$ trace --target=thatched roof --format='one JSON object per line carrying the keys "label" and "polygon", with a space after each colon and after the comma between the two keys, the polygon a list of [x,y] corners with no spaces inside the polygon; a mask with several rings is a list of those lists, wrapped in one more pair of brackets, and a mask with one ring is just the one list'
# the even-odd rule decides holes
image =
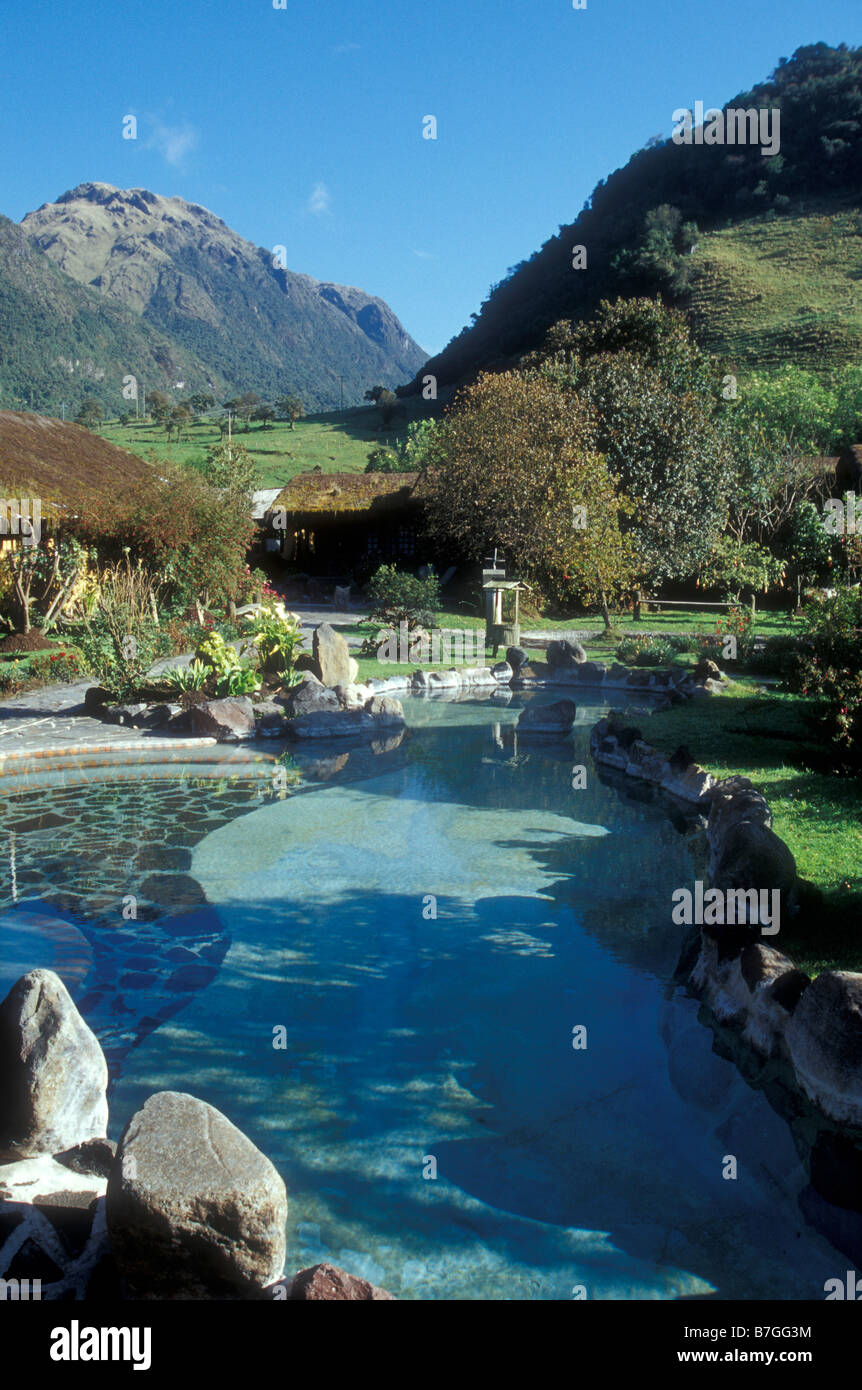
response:
{"label": "thatched roof", "polygon": [[0,490],[3,496],[41,497],[45,514],[52,508],[76,509],[96,495],[141,482],[152,475],[152,466],[135,455],[117,447],[83,427],[41,415],[0,410]]}
{"label": "thatched roof", "polygon": [[293,478],[280,493],[273,504],[273,509],[283,508],[290,514],[330,516],[369,513],[376,514],[418,504],[414,492],[419,475],[415,473],[311,473],[300,474]]}

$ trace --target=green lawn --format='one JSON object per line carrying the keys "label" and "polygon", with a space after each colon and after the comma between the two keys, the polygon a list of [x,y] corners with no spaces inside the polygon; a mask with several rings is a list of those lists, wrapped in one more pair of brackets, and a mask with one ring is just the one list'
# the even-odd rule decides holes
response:
{"label": "green lawn", "polygon": [[[658,634],[681,633],[692,636],[700,632],[711,633],[715,631],[715,616],[705,613],[677,613],[651,614],[635,624],[630,614],[617,616],[614,634],[609,636],[599,615],[583,615],[567,618],[522,618],[522,632],[571,631],[590,634],[581,639],[592,660],[614,661],[621,634],[651,632]],[[793,618],[787,614],[767,613],[756,617],[753,631],[766,637],[793,633],[795,627]],[[444,629],[462,630],[484,628],[484,623],[476,614],[463,610],[445,609],[437,613],[437,625]],[[338,629],[346,636],[375,637],[380,630],[380,625],[358,617],[356,623]],[[681,653],[678,659],[682,664],[692,664],[696,657]],[[499,659],[505,655],[501,649]]]}
{"label": "green lawn", "polygon": [[782,924],[780,937],[770,941],[812,975],[826,968],[862,970],[862,780],[838,776],[830,769],[830,755],[805,722],[813,703],[788,694],[757,695],[754,683],[734,682],[727,694],[653,715],[643,733],[651,744],[668,753],[685,743],[696,760],[719,778],[742,773],[763,793],[772,808],[774,830],[793,851],[800,876],[814,884],[823,894],[822,905]]}
{"label": "green lawn", "polygon": [[[269,428],[253,423],[247,433],[241,422],[233,435],[260,465],[259,488],[282,486],[298,473],[310,471],[318,466],[325,472],[362,472],[368,460],[369,451],[379,444],[394,444],[405,436],[408,422],[422,413],[410,402],[403,402],[396,428],[381,432],[377,408],[370,405],[349,410],[310,416],[296,423],[295,430],[286,422],[276,422]],[[97,432],[111,442],[143,457],[165,458],[184,465],[200,464],[205,459],[207,448],[220,441],[221,437],[216,421],[205,419],[188,427],[179,443],[173,437],[168,441],[164,429],[150,422],[123,426],[116,422],[105,423]]]}

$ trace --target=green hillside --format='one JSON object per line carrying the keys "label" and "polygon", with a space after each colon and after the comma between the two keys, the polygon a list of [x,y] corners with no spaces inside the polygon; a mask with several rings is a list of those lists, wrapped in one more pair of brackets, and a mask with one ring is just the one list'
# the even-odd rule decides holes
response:
{"label": "green hillside", "polygon": [[[294,431],[287,422],[278,422],[268,429],[254,423],[247,433],[241,426],[235,437],[260,466],[259,488],[282,486],[297,474],[320,467],[323,472],[363,472],[370,450],[381,444],[395,444],[405,436],[408,422],[422,416],[424,402],[402,402],[399,416],[391,429],[380,431],[377,408],[370,406],[309,416],[297,422]],[[210,446],[219,442],[221,437],[216,421],[205,419],[190,427],[181,440],[168,442],[163,429],[151,423],[133,423],[127,426],[112,422],[100,427],[96,433],[113,443],[145,458],[156,457],[191,466],[202,463]]]}
{"label": "green hillside", "polygon": [[827,206],[778,218],[757,218],[704,236],[693,254],[693,281],[687,302],[696,338],[703,346],[741,366],[777,366],[786,362],[826,370],[859,359],[862,342],[862,207],[831,209]]}
{"label": "green hillside", "polygon": [[[862,186],[862,49],[818,43],[799,49],[791,59],[782,59],[769,79],[733,97],[722,110],[780,112],[780,152],[769,153],[757,142],[706,142],[702,133],[689,144],[655,138],[597,185],[581,212],[490,290],[473,322],[423,367],[404,392],[418,394],[424,374],[432,373],[442,385],[457,384],[484,370],[509,366],[540,347],[554,323],[592,319],[602,299],[657,296],[690,312],[701,343],[752,368],[792,360],[819,373],[862,357],[859,313]],[[587,260],[575,263],[574,247],[582,247]]]}

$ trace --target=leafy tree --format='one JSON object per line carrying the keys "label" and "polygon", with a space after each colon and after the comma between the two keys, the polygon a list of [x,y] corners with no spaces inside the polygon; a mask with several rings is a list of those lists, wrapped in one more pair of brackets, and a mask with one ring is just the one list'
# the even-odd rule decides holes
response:
{"label": "leafy tree", "polygon": [[364,399],[375,404],[379,401],[379,399],[385,388],[382,385],[378,384],[364,393]]}
{"label": "leafy tree", "polygon": [[811,502],[803,501],[796,509],[792,517],[786,544],[786,553],[796,577],[797,595],[797,608],[801,607],[802,590],[803,584],[812,584],[827,571],[831,562],[831,539],[824,527],[822,518],[817,509]]}
{"label": "leafy tree", "polygon": [[214,487],[247,499],[251,496],[258,484],[259,475],[258,466],[243,446],[234,442],[222,442],[208,449],[202,472],[207,481]]}
{"label": "leafy tree", "polygon": [[199,415],[215,406],[215,397],[208,392],[196,392],[190,398],[190,404],[195,413]]}
{"label": "leafy tree", "polygon": [[77,536],[104,560],[120,562],[127,553],[164,586],[165,595],[197,606],[199,620],[212,598],[236,599],[245,576],[247,550],[255,531],[246,494],[238,488],[213,486],[199,471],[162,461],[149,480],[124,490],[98,495],[76,521]]}
{"label": "leafy tree", "polygon": [[304,418],[306,411],[302,401],[296,394],[289,394],[278,399],[275,404],[279,416],[290,421],[291,429],[295,429],[296,420]]}
{"label": "leafy tree", "polygon": [[102,404],[96,399],[92,397],[87,397],[82,404],[76,416],[76,423],[90,429],[97,428],[104,418],[104,410]]}
{"label": "leafy tree", "polygon": [[434,422],[430,421],[411,422],[408,427],[407,438],[396,447],[379,445],[369,452],[365,473],[380,472],[389,473],[422,471],[429,458],[434,429]]}
{"label": "leafy tree", "polygon": [[636,557],[624,528],[631,509],[593,445],[594,431],[590,416],[566,390],[541,375],[511,372],[483,376],[459,394],[454,407],[434,430],[425,482],[431,535],[454,542],[475,560],[496,546],[507,554],[522,574],[554,597],[599,604],[609,627],[609,604],[632,585]]}
{"label": "leafy tree", "polygon": [[622,492],[637,502],[637,516],[632,523],[636,548],[646,578],[652,583],[667,577],[690,577],[707,558],[724,526],[727,513],[726,495],[734,464],[720,388],[720,364],[694,344],[684,317],[655,300],[604,302],[594,320],[582,325],[557,324],[543,350],[531,359],[546,378],[592,414],[594,425],[591,449],[603,455]]}
{"label": "leafy tree", "polygon": [[257,409],[263,404],[260,396],[255,392],[244,392],[235,402],[237,415],[244,421],[246,431],[250,430],[250,422]]}
{"label": "leafy tree", "polygon": [[252,416],[253,420],[260,422],[263,429],[271,428],[272,422],[275,418],[275,411],[271,405],[263,404],[257,408]]}
{"label": "leafy tree", "polygon": [[193,418],[193,413],[189,404],[182,402],[172,407],[169,413],[163,417],[163,426],[169,438],[172,431],[176,431],[177,441],[181,438],[182,432],[191,422]]}
{"label": "leafy tree", "polygon": [[159,424],[170,412],[171,404],[169,397],[163,392],[158,389],[147,392],[145,402],[154,421]]}
{"label": "leafy tree", "polygon": [[385,389],[380,392],[376,402],[380,416],[381,428],[389,428],[398,408],[398,400],[396,394],[390,390]]}

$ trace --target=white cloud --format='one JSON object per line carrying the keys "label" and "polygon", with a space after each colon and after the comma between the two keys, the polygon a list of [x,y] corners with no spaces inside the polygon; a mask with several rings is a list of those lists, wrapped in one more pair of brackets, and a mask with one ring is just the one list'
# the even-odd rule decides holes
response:
{"label": "white cloud", "polygon": [[439,255],[425,251],[424,250],[414,249],[413,254],[417,257],[424,260],[439,260]]}
{"label": "white cloud", "polygon": [[346,42],[336,46],[333,50],[333,53],[337,55],[341,55],[356,51],[360,51],[361,45],[354,42]]}
{"label": "white cloud", "polygon": [[324,214],[330,210],[331,200],[331,195],[325,183],[317,182],[314,187],[306,205],[306,211],[318,216]]}
{"label": "white cloud", "polygon": [[156,119],[152,132],[146,142],[147,148],[156,149],[170,166],[177,167],[182,165],[187,155],[198,145],[198,131],[188,123],[177,126],[169,126]]}

